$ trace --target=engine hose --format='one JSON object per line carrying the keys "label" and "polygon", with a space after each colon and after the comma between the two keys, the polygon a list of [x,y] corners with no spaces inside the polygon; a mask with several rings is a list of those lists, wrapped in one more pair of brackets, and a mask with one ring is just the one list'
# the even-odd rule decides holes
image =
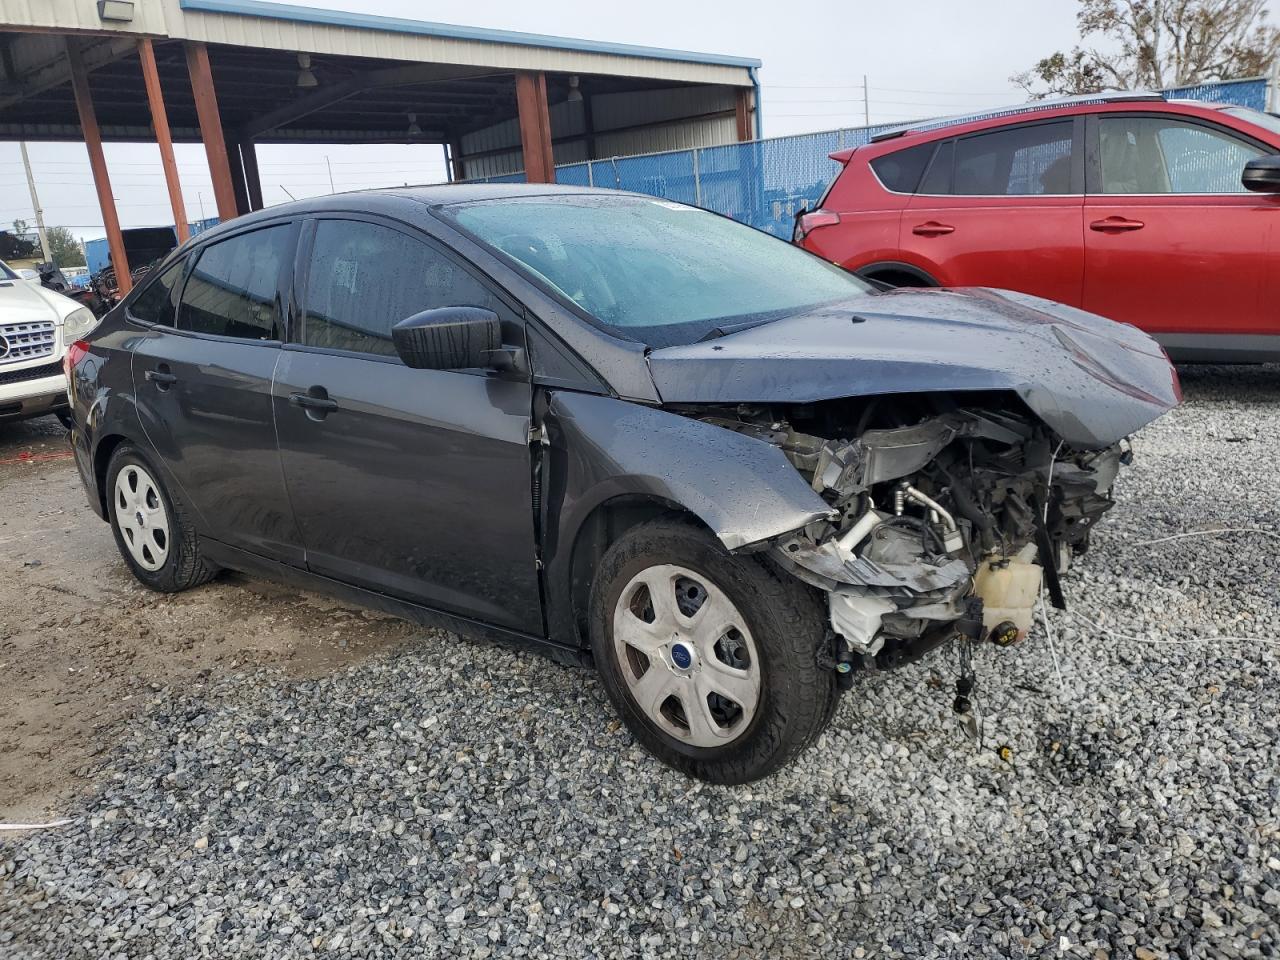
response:
{"label": "engine hose", "polygon": [[983,512],[967,487],[959,483],[948,473],[947,477],[951,480],[950,491],[953,503],[960,514],[977,528],[985,532],[990,532],[995,526],[994,521],[989,515]]}

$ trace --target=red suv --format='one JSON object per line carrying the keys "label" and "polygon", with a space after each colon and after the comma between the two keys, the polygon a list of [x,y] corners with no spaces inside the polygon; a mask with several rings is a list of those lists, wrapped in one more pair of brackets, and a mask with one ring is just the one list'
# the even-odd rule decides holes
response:
{"label": "red suv", "polygon": [[1135,325],[1157,337],[1174,359],[1252,362],[1280,360],[1280,117],[1237,106],[1165,100],[1155,94],[1132,93],[1036,103],[961,121],[939,121],[887,132],[869,144],[830,155],[844,166],[816,208],[797,219],[796,240],[808,249],[867,278],[898,286],[987,286],[1024,291]]}

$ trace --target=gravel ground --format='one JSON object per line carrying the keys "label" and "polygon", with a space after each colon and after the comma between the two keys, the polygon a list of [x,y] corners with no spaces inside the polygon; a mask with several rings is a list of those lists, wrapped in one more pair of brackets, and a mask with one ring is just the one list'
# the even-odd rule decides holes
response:
{"label": "gravel ground", "polygon": [[[1280,731],[1275,692],[1280,673],[1280,505],[1280,368],[1185,371],[1186,405],[1138,437],[1136,465],[1122,477],[1121,502],[1066,585],[1073,613],[1051,615],[1061,678],[1042,631],[1016,651],[982,650],[978,658],[984,741],[968,740],[949,710],[954,669],[949,655],[861,681],[818,746],[784,774],[749,788],[708,788],[658,766],[617,725],[592,674],[439,632],[319,677],[290,677],[273,668],[227,675],[203,686],[153,690],[66,827],[0,838],[0,957],[586,956],[949,957],[1271,957],[1280,954]],[[1271,530],[1142,543],[1154,538],[1227,527]]]}

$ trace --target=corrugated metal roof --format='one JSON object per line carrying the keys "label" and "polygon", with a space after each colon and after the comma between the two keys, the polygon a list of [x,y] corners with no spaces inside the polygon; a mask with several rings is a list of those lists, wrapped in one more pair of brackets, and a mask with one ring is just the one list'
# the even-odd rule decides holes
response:
{"label": "corrugated metal roof", "polygon": [[152,0],[134,0],[134,19],[127,23],[115,22],[105,23],[99,17],[95,0],[0,0],[0,29],[10,26],[77,30],[120,31],[164,36],[166,32],[166,17],[163,3]]}
{"label": "corrugated metal roof", "polygon": [[169,6],[168,33],[171,37],[217,43],[338,55],[352,55],[413,62],[432,62],[492,68],[500,71],[525,70],[638,77],[678,82],[750,86],[752,70],[760,61],[653,48],[553,37],[326,10],[258,0],[164,0]]}
{"label": "corrugated metal roof", "polygon": [[178,0],[182,10],[246,16],[349,28],[570,51],[581,53],[599,53],[642,58],[758,69],[762,63],[757,59],[553,36],[441,23],[284,4],[267,0]]}
{"label": "corrugated metal roof", "polygon": [[0,0],[0,30],[30,28],[110,33],[121,32],[272,49],[406,61],[469,65],[507,71],[523,69],[555,72],[639,77],[677,82],[748,86],[752,83],[750,72],[761,64],[756,59],[551,36],[324,9],[260,0],[135,0],[133,21],[126,23],[101,21],[95,0]]}

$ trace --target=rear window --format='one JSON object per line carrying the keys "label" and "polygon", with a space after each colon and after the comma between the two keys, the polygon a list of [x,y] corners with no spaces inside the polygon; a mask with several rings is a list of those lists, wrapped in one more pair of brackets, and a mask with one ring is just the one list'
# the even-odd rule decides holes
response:
{"label": "rear window", "polygon": [[919,193],[929,195],[945,195],[951,193],[951,185],[954,162],[955,140],[949,140],[941,145],[934,156],[924,177],[918,189]]}
{"label": "rear window", "polygon": [[956,142],[951,188],[949,192],[958,195],[1049,195],[1070,193],[1074,123],[1070,120],[998,130],[962,138]]}
{"label": "rear window", "polygon": [[914,193],[933,154],[936,144],[932,142],[885,155],[870,161],[870,166],[886,189],[899,193]]}

